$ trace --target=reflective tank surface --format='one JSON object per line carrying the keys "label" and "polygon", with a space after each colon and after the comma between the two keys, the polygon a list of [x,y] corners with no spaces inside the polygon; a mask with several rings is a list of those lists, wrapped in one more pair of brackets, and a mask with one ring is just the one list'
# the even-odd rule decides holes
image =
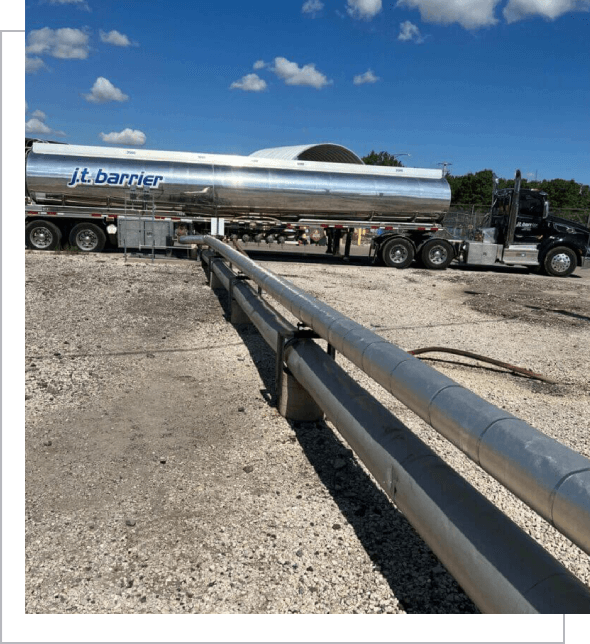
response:
{"label": "reflective tank surface", "polygon": [[352,163],[338,163],[205,154],[80,146],[35,142],[27,155],[26,172],[27,195],[36,203],[103,207],[124,205],[134,191],[138,196],[147,192],[158,208],[195,214],[231,217],[261,215],[292,220],[311,217],[404,221],[415,218],[438,221],[449,205],[451,196],[450,188],[441,170],[360,165]]}

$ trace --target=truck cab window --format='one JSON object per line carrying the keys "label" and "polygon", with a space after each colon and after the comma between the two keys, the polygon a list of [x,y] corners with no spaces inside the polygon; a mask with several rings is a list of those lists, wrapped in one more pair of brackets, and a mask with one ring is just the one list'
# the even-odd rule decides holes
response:
{"label": "truck cab window", "polygon": [[531,192],[522,190],[520,197],[520,207],[519,209],[521,214],[535,216],[542,218],[543,214],[544,198],[542,194],[537,192]]}

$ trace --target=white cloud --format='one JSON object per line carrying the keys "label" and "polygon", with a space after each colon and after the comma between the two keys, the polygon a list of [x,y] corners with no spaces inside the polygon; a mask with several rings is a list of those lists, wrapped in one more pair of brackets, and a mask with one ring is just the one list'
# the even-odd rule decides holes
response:
{"label": "white cloud", "polygon": [[382,10],[382,0],[347,0],[347,13],[354,18],[370,20]]}
{"label": "white cloud", "polygon": [[263,68],[267,66],[267,62],[266,64],[263,60],[258,60],[254,63],[253,68],[254,70],[258,70]]}
{"label": "white cloud", "polygon": [[503,11],[503,15],[508,23],[512,23],[525,18],[536,16],[540,16],[550,20],[554,20],[567,12],[574,11],[590,11],[590,0],[510,0]]}
{"label": "white cloud", "polygon": [[419,10],[423,21],[430,22],[448,24],[456,22],[467,29],[475,29],[496,24],[498,21],[494,14],[495,8],[500,0],[399,0],[396,5]]}
{"label": "white cloud", "polygon": [[25,132],[30,134],[33,133],[37,133],[48,134],[52,132],[51,128],[37,118],[32,118],[25,123]]}
{"label": "white cloud", "polygon": [[251,73],[244,76],[239,80],[234,82],[230,85],[230,89],[240,89],[244,91],[252,91],[256,92],[265,90],[267,86],[266,80],[261,79],[256,73]]}
{"label": "white cloud", "polygon": [[49,0],[50,4],[72,4],[79,5],[79,7],[87,10],[90,11],[90,9],[86,0]]}
{"label": "white cloud", "polygon": [[307,0],[302,7],[302,13],[311,15],[311,17],[315,17],[317,13],[323,9],[324,5],[320,0]]}
{"label": "white cloud", "polygon": [[35,73],[41,69],[46,67],[45,63],[41,58],[37,57],[31,57],[25,55],[25,73]]}
{"label": "white cloud", "polygon": [[132,44],[127,36],[115,30],[110,31],[108,33],[101,30],[99,32],[101,41],[107,43],[118,46],[126,47]]}
{"label": "white cloud", "polygon": [[95,103],[103,103],[113,101],[117,101],[122,102],[128,100],[128,95],[125,95],[121,90],[117,88],[107,79],[103,77],[98,77],[95,82],[89,94],[83,94],[83,96],[87,101]]}
{"label": "white cloud", "polygon": [[369,83],[374,83],[380,80],[370,69],[364,73],[360,75],[356,75],[353,80],[354,85],[359,85]]}
{"label": "white cloud", "polygon": [[26,50],[25,48],[26,53],[41,55],[46,54],[57,58],[66,59],[87,59],[89,52],[88,35],[79,29],[63,28],[55,30],[46,27],[41,29],[32,31],[28,34]]}
{"label": "white cloud", "polygon": [[31,114],[32,118],[25,122],[25,134],[52,134],[56,136],[65,136],[64,132],[58,130],[54,130],[45,123],[46,116],[41,110],[37,110]]}
{"label": "white cloud", "polygon": [[414,24],[409,21],[405,21],[400,24],[400,32],[398,36],[398,40],[403,41],[413,41],[418,44],[419,44],[425,41],[418,27]]}
{"label": "white cloud", "polygon": [[309,86],[319,89],[333,82],[315,68],[315,64],[307,64],[300,68],[297,63],[290,61],[283,57],[276,57],[274,61],[274,66],[272,70],[275,74],[285,81],[286,85]]}
{"label": "white cloud", "polygon": [[126,128],[120,132],[113,132],[106,134],[102,132],[99,135],[102,140],[107,143],[111,143],[133,145],[144,145],[146,141],[146,135],[142,132],[138,130],[133,130],[129,128]]}
{"label": "white cloud", "polygon": [[28,107],[28,103],[25,99],[25,112],[27,112],[29,108]]}

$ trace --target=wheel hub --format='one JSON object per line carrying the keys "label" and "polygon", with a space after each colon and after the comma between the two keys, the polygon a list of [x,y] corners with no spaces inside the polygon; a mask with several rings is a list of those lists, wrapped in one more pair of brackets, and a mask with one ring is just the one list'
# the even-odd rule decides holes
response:
{"label": "wheel hub", "polygon": [[83,231],[77,235],[77,239],[78,245],[81,249],[86,250],[91,250],[95,248],[98,241],[96,235],[90,231]]}
{"label": "wheel hub", "polygon": [[565,253],[561,253],[554,256],[551,261],[551,266],[555,271],[560,272],[564,272],[568,270],[571,264],[571,260],[569,256]]}
{"label": "wheel hub", "polygon": [[390,252],[390,256],[393,262],[403,262],[407,258],[408,254],[406,249],[397,247]]}
{"label": "wheel hub", "polygon": [[42,228],[38,228],[33,231],[31,237],[33,242],[36,247],[41,248],[45,248],[51,245],[53,238],[51,232],[47,229]]}
{"label": "wheel hub", "polygon": [[447,257],[447,253],[441,248],[436,248],[431,251],[430,257],[431,261],[435,264],[441,264],[445,262]]}

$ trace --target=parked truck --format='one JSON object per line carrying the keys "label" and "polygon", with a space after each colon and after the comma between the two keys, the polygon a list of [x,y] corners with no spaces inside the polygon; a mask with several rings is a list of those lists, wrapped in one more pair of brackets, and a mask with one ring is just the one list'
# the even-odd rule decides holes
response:
{"label": "parked truck", "polygon": [[340,254],[341,239],[345,239],[344,256],[349,254],[353,230],[363,229],[372,233],[371,255],[389,266],[402,269],[417,260],[429,269],[444,269],[454,260],[477,265],[514,264],[541,268],[553,276],[568,276],[577,266],[590,267],[590,231],[582,226],[550,215],[545,193],[521,190],[519,174],[513,190],[494,191],[494,201],[485,225],[468,238],[444,227],[452,192],[441,170],[365,165],[352,151],[332,143],[261,150],[249,156],[222,155],[81,146],[26,140],[26,246],[44,251],[67,245],[83,252],[101,251],[106,245],[131,249],[174,249],[180,236],[208,233],[213,222],[224,221],[224,234],[248,241],[284,242],[293,241],[325,244],[329,253]]}
{"label": "parked truck", "polygon": [[[478,266],[508,265],[524,266],[551,276],[566,277],[572,274],[577,267],[590,268],[590,230],[581,224],[551,214],[547,193],[521,187],[521,173],[517,170],[513,187],[499,190],[495,178],[492,204],[489,212],[474,227],[472,215],[468,232],[461,226],[455,227],[457,216],[444,216],[442,230],[432,233],[421,231],[384,231],[373,240],[374,254],[389,266],[404,268],[416,259],[429,269],[445,269],[454,259],[460,263]],[[463,222],[470,220],[470,213],[462,213]]]}

